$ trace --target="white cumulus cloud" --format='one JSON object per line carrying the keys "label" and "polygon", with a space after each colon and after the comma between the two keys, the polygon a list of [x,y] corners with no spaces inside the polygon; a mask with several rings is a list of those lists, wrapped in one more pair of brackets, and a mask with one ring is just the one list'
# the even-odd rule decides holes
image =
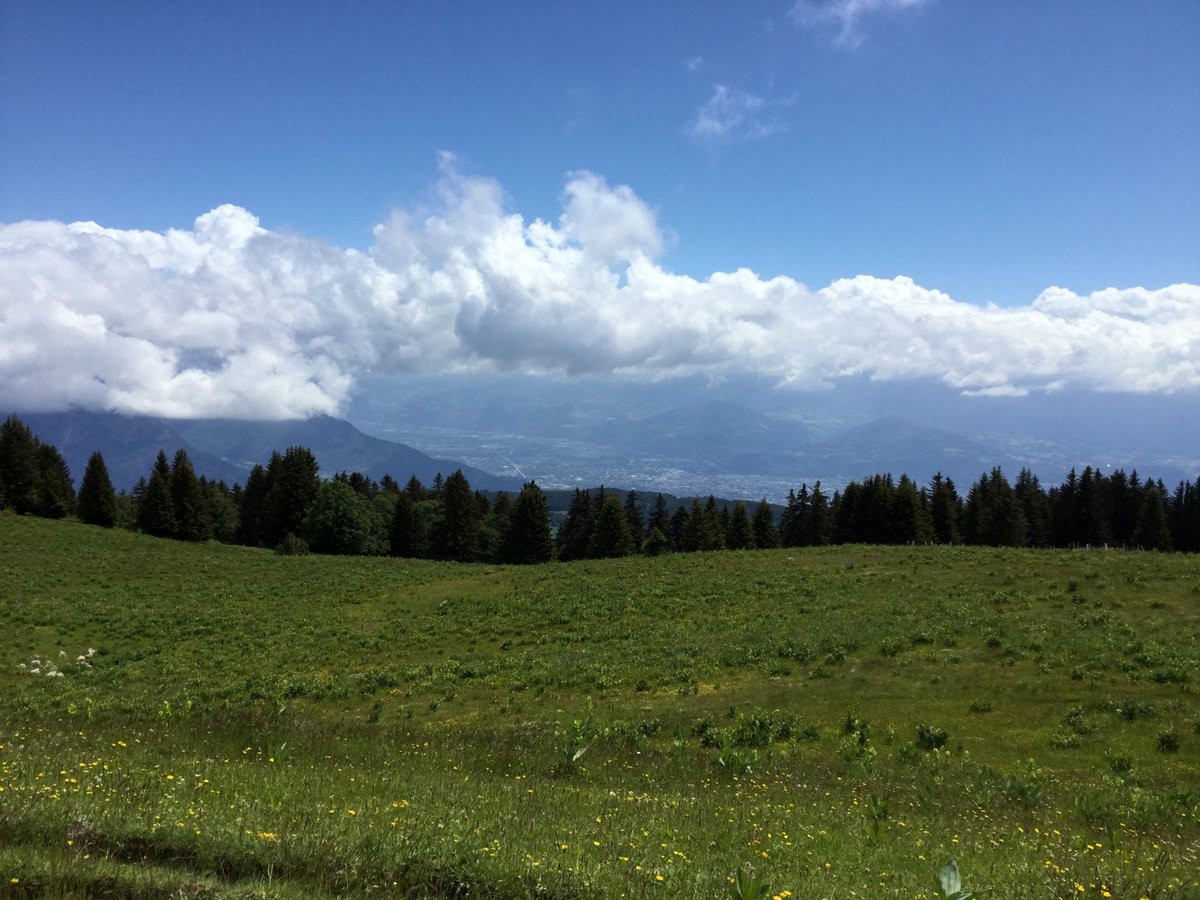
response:
{"label": "white cumulus cloud", "polygon": [[376,227],[370,251],[347,250],[304,236],[267,229],[247,210],[224,205],[200,216],[191,228],[158,232],[109,229],[91,222],[19,222],[0,226],[0,408],[59,409],[74,406],[170,416],[280,418],[338,412],[359,375],[409,372],[490,371],[609,374],[644,379],[753,371],[796,388],[816,388],[840,377],[864,375],[877,379],[930,378],[979,395],[1015,395],[1070,386],[1113,391],[1166,392],[1200,388],[1200,285],[1180,284],[1158,289],[1110,289],[1083,296],[1055,286],[1021,308],[978,307],[916,284],[910,279],[856,276],[813,290],[791,277],[764,278],[745,268],[698,278],[671,272],[658,261],[666,239],[653,210],[631,190],[586,171],[568,175],[557,221],[529,220],[508,209],[502,187],[492,180],[464,175],[444,156],[435,209],[397,211]]}

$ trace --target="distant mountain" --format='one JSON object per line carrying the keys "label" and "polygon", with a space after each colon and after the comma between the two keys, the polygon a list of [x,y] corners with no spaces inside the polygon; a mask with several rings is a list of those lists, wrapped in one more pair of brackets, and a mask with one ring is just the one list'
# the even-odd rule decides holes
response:
{"label": "distant mountain", "polygon": [[970,397],[947,386],[917,381],[875,382],[866,377],[841,379],[827,390],[803,391],[777,387],[773,381],[757,377],[685,378],[646,383],[617,379],[564,379],[527,375],[399,376],[368,380],[357,387],[346,417],[370,434],[410,442],[431,453],[462,459],[485,470],[534,478],[545,488],[604,483],[643,491],[781,500],[792,486],[821,479],[830,489],[875,472],[907,473],[922,483],[939,470],[965,486],[998,464],[1012,478],[1026,465],[1045,481],[1060,482],[1072,467],[1135,468],[1171,483],[1200,473],[1200,391],[1173,395],[1122,395],[1072,391],[1016,397]]}
{"label": "distant mountain", "polygon": [[497,490],[520,490],[521,478],[494,475],[452,460],[434,458],[407,445],[365,435],[349,423],[326,415],[306,420],[252,421],[221,419],[168,419],[81,411],[18,414],[40,439],[56,446],[67,461],[76,480],[82,476],[89,455],[97,449],[103,454],[115,487],[128,488],[148,472],[160,448],[170,456],[178,449],[186,449],[198,473],[213,479],[242,482],[255,463],[266,463],[272,452],[301,444],[316,454],[323,475],[356,470],[377,478],[389,473],[402,483],[414,474],[428,485],[439,472],[446,476],[460,467],[474,488]]}
{"label": "distant mountain", "polygon": [[806,471],[828,473],[822,477],[842,482],[878,473],[908,474],[920,483],[925,483],[935,471],[940,471],[961,484],[968,484],[993,467],[1000,465],[1012,478],[1023,465],[1023,461],[1012,458],[997,447],[942,429],[928,426],[900,417],[892,416],[849,429],[831,439],[814,444],[803,453],[803,465]]}

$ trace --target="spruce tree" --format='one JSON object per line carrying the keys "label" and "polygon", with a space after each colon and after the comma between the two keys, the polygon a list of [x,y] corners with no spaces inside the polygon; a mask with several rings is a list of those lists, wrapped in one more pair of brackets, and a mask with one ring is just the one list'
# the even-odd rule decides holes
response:
{"label": "spruce tree", "polygon": [[646,528],[646,537],[655,527],[660,531],[669,544],[669,537],[671,530],[671,521],[663,494],[658,493],[653,507],[650,513]]}
{"label": "spruce tree", "polygon": [[587,557],[592,558],[608,558],[628,555],[634,551],[633,542],[624,508],[617,494],[606,494],[596,518],[587,550]]}
{"label": "spruce tree", "polygon": [[238,508],[237,540],[244,545],[257,547],[265,546],[263,520],[265,515],[266,499],[270,491],[270,482],[265,468],[260,464],[256,464],[248,475]]}
{"label": "spruce tree", "polygon": [[429,551],[429,541],[428,524],[424,508],[424,501],[420,502],[414,500],[411,492],[405,491],[400,494],[395,505],[389,536],[390,552],[394,557],[417,558],[425,557]]}
{"label": "spruce tree", "polygon": [[39,472],[38,479],[38,507],[36,511],[38,515],[49,518],[62,518],[74,513],[76,496],[68,465],[57,449],[50,444],[38,444],[37,455]]}
{"label": "spruce tree", "polygon": [[638,552],[645,526],[642,512],[638,503],[637,496],[635,490],[630,490],[626,497],[624,508],[629,527],[630,535],[634,545],[634,552]]}
{"label": "spruce tree", "polygon": [[743,501],[736,501],[733,505],[725,535],[725,544],[727,548],[733,550],[752,549],[756,547],[754,526]]}
{"label": "spruce tree", "polygon": [[287,534],[303,535],[304,523],[320,489],[319,466],[315,457],[307,448],[296,446],[287,449],[282,456],[272,458],[267,471],[270,488],[265,500],[263,522],[263,541],[268,548],[278,545]]}
{"label": "spruce tree", "polygon": [[480,559],[481,519],[479,504],[466,478],[460,470],[456,471],[440,485],[441,519],[435,526],[433,540],[434,555],[442,559],[464,562],[472,562]]}
{"label": "spruce tree", "polygon": [[208,519],[206,506],[197,477],[187,452],[182,448],[176,452],[171,468],[170,483],[175,523],[175,536],[182,540],[195,541],[206,540],[211,534],[211,526]]}
{"label": "spruce tree", "polygon": [[590,492],[586,490],[576,489],[563,524],[558,530],[557,541],[559,560],[568,561],[586,558],[591,535],[594,517]]}
{"label": "spruce tree", "polygon": [[935,540],[942,544],[957,544],[960,537],[958,515],[958,497],[954,482],[939,471],[932,479],[930,494],[930,515]]}
{"label": "spruce tree", "polygon": [[517,564],[531,564],[549,561],[553,555],[553,541],[549,521],[549,512],[545,496],[535,482],[531,481],[523,487],[512,507],[512,515],[503,550],[503,562]]}
{"label": "spruce tree", "polygon": [[99,451],[91,453],[81,483],[77,504],[77,514],[83,523],[113,528],[117,518],[117,499],[102,455]]}
{"label": "spruce tree", "polygon": [[802,523],[802,542],[808,546],[823,546],[829,542],[830,534],[831,508],[818,479],[814,484],[808,504],[807,513]]}
{"label": "spruce tree", "polygon": [[1157,486],[1153,486],[1145,491],[1142,506],[1133,536],[1133,543],[1145,550],[1169,551],[1172,547],[1171,535],[1168,526],[1167,517],[1162,495]]}
{"label": "spruce tree", "polygon": [[160,450],[149,479],[139,499],[137,521],[138,528],[145,533],[159,537],[175,537],[176,525],[170,485],[170,472],[165,453]]}
{"label": "spruce tree", "polygon": [[38,457],[39,442],[25,424],[14,415],[10,415],[0,427],[0,480],[4,485],[3,506],[7,506],[22,514],[32,514],[38,511],[41,492],[41,470]]}
{"label": "spruce tree", "polygon": [[755,546],[761,549],[769,549],[778,547],[780,542],[779,534],[774,521],[774,513],[768,500],[764,497],[760,500],[756,506],[752,524],[754,533]]}

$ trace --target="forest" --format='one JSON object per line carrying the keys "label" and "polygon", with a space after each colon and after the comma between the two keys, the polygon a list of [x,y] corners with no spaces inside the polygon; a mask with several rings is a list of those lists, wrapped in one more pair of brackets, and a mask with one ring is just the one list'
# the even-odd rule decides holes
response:
{"label": "forest", "polygon": [[520,564],[644,554],[855,544],[948,544],[1043,548],[1111,547],[1200,552],[1200,478],[1168,488],[1163,482],[1118,469],[1109,474],[1089,466],[1047,489],[1028,468],[1012,482],[996,467],[964,490],[939,473],[922,486],[907,475],[875,474],[828,494],[819,482],[790,491],[782,509],[763,499],[749,507],[742,501],[694,498],[672,510],[663,496],[598,489],[576,489],[563,521],[554,529],[543,490],[530,480],[514,498],[504,491],[489,496],[472,488],[460,470],[425,486],[414,475],[404,485],[388,474],[377,481],[359,472],[340,472],[323,481],[317,457],[305,447],[292,447],[253,467],[243,485],[212,481],[196,473],[185,450],[178,450],[170,460],[164,450],[130,492],[114,490],[101,453],[92,454],[76,493],[70,469],[56,448],[40,440],[13,414],[0,427],[0,507],[47,518],[74,516],[88,524],[129,529],[160,537],[271,548],[282,554],[323,553]]}

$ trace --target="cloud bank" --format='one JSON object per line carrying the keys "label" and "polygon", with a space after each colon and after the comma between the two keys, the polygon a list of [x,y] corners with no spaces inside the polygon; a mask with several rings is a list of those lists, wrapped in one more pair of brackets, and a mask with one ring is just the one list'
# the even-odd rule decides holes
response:
{"label": "cloud bank", "polygon": [[842,376],[867,375],[876,379],[934,378],[970,394],[1008,395],[1073,386],[1110,391],[1166,392],[1200,388],[1200,285],[1111,289],[1084,296],[1053,287],[1023,308],[975,307],[908,279],[856,276],[814,291],[790,277],[764,278],[745,268],[698,278],[672,273],[657,261],[666,240],[653,210],[628,187],[610,185],[590,171],[568,175],[558,221],[527,220],[509,210],[496,181],[461,175],[448,155],[443,162],[435,209],[397,211],[376,228],[370,251],[347,250],[301,235],[266,229],[246,210],[226,204],[200,216],[190,230],[120,231],[89,222],[28,221],[0,226],[0,408],[35,409],[89,408],[178,417],[286,418],[338,412],[360,374],[490,371],[613,375],[646,379],[699,374],[759,373],[796,388],[819,388]]}

